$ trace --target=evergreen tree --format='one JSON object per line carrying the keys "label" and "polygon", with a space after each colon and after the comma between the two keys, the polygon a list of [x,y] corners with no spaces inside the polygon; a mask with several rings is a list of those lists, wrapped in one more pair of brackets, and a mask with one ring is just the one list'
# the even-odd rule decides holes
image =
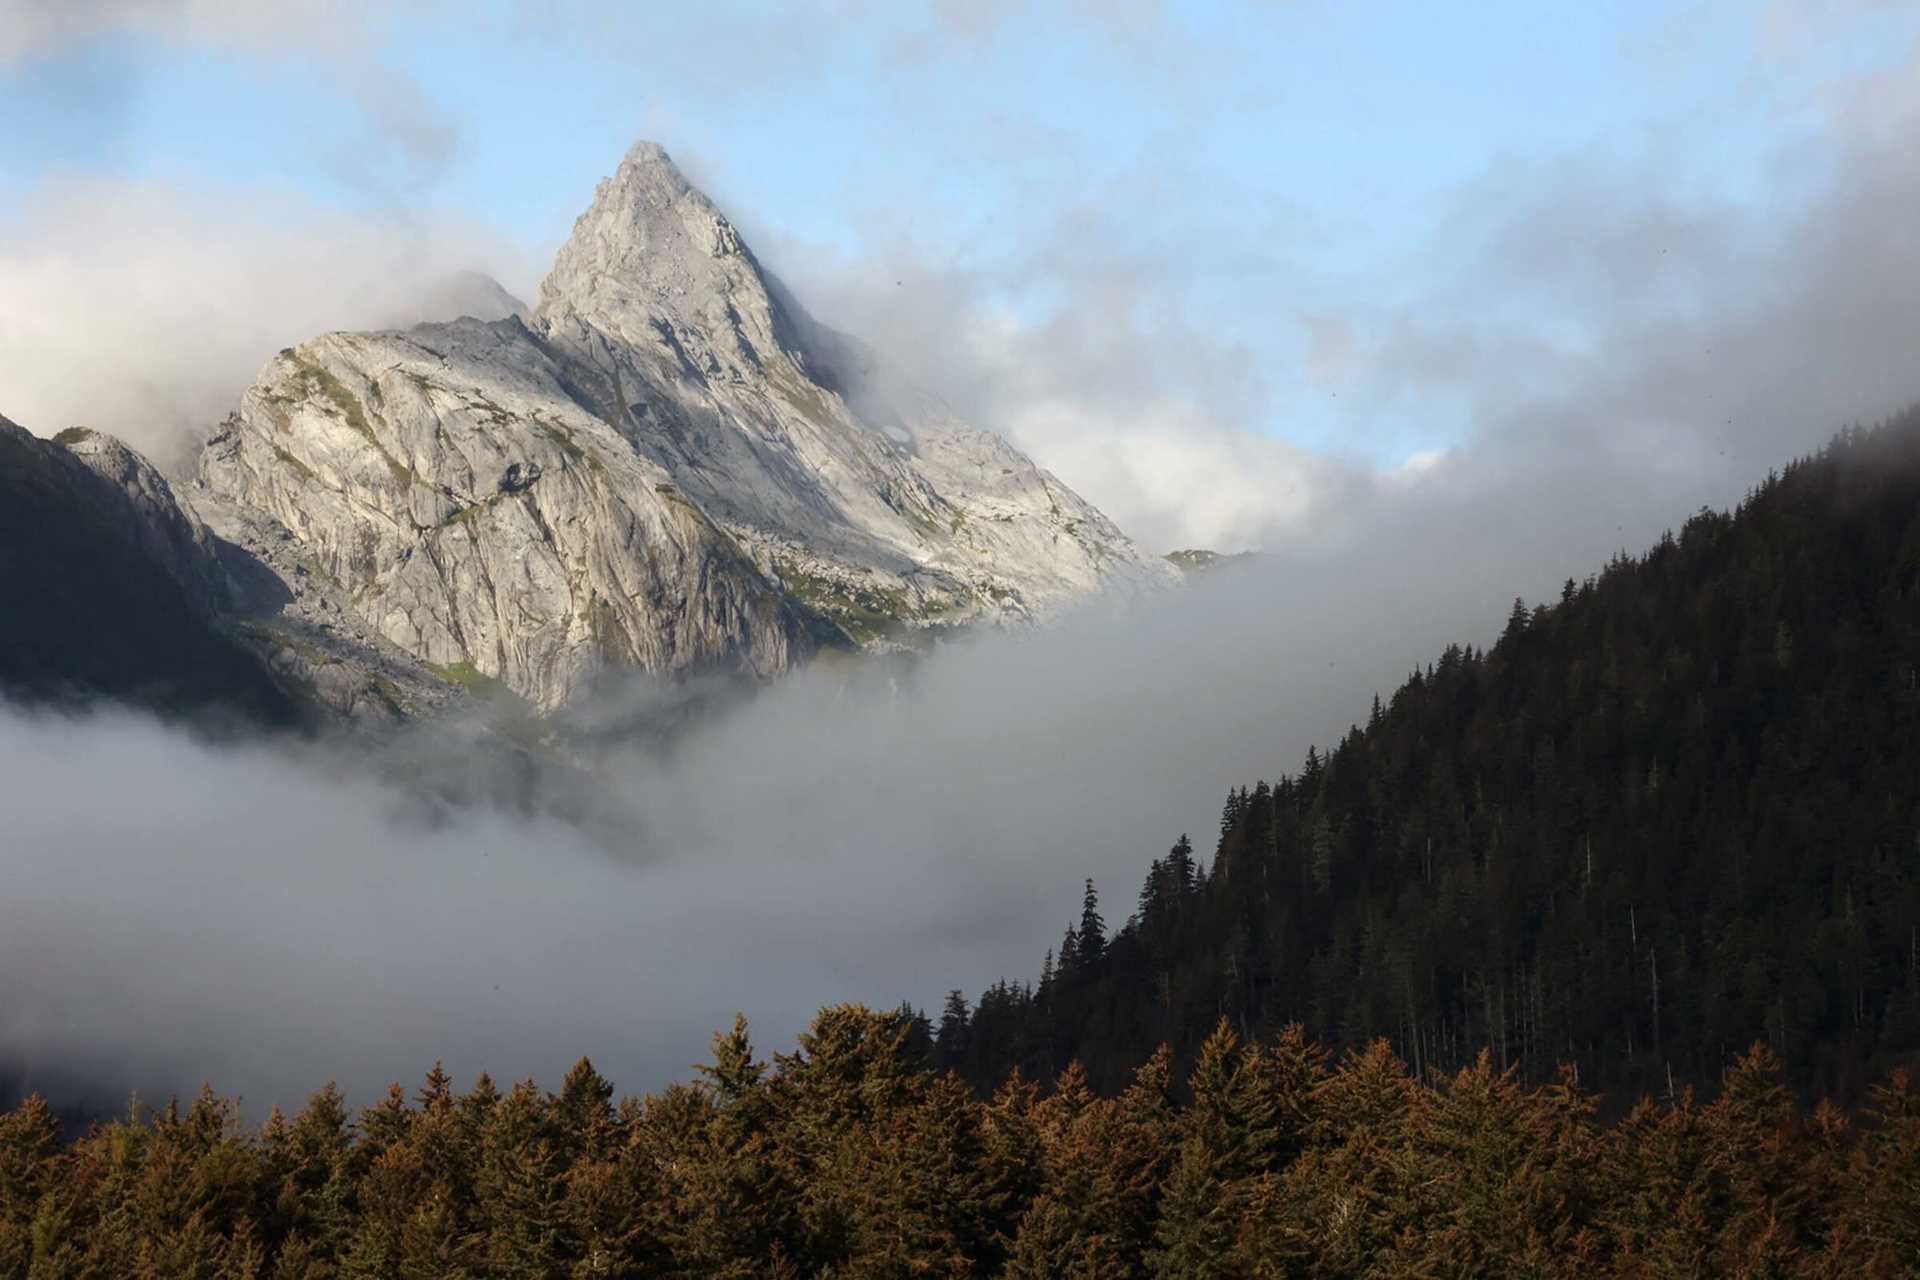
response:
{"label": "evergreen tree", "polygon": [[1076,937],[1078,963],[1084,969],[1090,969],[1097,965],[1104,955],[1106,944],[1106,925],[1099,912],[1097,894],[1093,880],[1088,878],[1085,885],[1081,915]]}
{"label": "evergreen tree", "polygon": [[956,989],[948,993],[935,1036],[935,1064],[939,1070],[959,1070],[965,1067],[969,1058],[971,1023],[972,1014],[964,993]]}

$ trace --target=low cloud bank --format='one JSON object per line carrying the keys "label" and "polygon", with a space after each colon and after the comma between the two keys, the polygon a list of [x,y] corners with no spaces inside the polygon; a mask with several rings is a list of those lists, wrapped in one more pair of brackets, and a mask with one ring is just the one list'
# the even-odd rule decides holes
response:
{"label": "low cloud bank", "polygon": [[[1516,589],[1536,598],[1601,562],[1618,537],[1637,547],[1659,527],[1588,521],[1579,559],[1411,490],[1377,537],[1317,559],[1272,558],[1140,601],[1087,608],[1051,629],[978,635],[912,665],[819,666],[687,726],[668,748],[606,747],[588,788],[573,774],[536,785],[533,806],[467,803],[434,817],[353,744],[211,743],[136,716],[104,713],[76,720],[0,710],[0,769],[9,797],[0,884],[0,1058],[42,1081],[83,1082],[97,1094],[194,1089],[204,1078],[257,1103],[288,1102],[335,1076],[360,1100],[443,1059],[456,1074],[554,1079],[583,1052],[628,1089],[684,1078],[713,1029],[744,1010],[767,1046],[781,1046],[820,1004],[846,999],[933,1006],[952,985],[975,993],[996,976],[1028,977],[1077,909],[1080,879],[1097,878],[1113,921],[1125,918],[1147,863],[1187,829],[1205,849],[1227,787],[1296,768],[1308,742],[1327,743],[1448,640],[1490,641]],[[426,772],[463,768],[463,753],[426,729],[387,748]]]}

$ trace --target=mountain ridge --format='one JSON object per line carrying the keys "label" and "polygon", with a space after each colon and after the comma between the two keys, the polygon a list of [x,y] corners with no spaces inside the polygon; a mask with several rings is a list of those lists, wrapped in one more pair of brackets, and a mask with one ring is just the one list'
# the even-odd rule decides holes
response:
{"label": "mountain ridge", "polygon": [[77,429],[45,441],[0,416],[0,590],[11,603],[0,615],[0,693],[35,704],[76,705],[104,696],[168,713],[227,715],[274,726],[292,726],[301,720],[304,709],[282,689],[258,654],[232,634],[216,617],[231,588],[209,530],[178,503],[171,487],[147,462],[112,438]]}

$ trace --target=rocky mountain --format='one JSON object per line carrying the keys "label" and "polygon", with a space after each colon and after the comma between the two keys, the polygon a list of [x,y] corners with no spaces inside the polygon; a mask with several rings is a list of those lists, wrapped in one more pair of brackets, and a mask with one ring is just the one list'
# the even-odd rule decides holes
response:
{"label": "rocky mountain", "polygon": [[144,457],[114,437],[85,428],[71,428],[60,433],[53,441],[118,493],[120,501],[104,503],[104,511],[114,513],[119,529],[157,566],[174,579],[197,610],[210,614],[225,610],[236,604],[237,587],[221,560],[216,539],[198,517],[179,502],[169,481]]}
{"label": "rocky mountain", "polygon": [[0,598],[0,692],[18,699],[62,702],[104,695],[166,711],[223,710],[253,719],[286,724],[298,718],[298,704],[270,673],[259,654],[221,621],[216,611],[231,603],[233,586],[210,531],[176,501],[170,484],[140,457],[113,439],[82,431],[64,433],[57,441],[42,440],[0,417]]}
{"label": "rocky mountain", "polygon": [[1179,576],[1167,562],[1142,554],[1104,515],[998,437],[957,422],[924,395],[881,395],[860,345],[814,321],[758,261],[726,218],[654,144],[640,143],[598,190],[545,279],[532,314],[424,325],[404,332],[326,334],[278,354],[205,448],[191,502],[222,515],[226,535],[257,551],[281,535],[365,630],[443,675],[497,679],[544,710],[573,702],[609,667],[671,673],[712,667],[773,676],[823,646],[908,647],[944,625],[1034,619],[1105,588],[1153,588]]}

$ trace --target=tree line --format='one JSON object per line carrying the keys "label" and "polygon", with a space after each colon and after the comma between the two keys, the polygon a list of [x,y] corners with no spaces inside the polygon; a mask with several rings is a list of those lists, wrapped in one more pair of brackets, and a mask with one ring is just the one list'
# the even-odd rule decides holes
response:
{"label": "tree line", "polygon": [[1177,1082],[1170,1050],[1154,1052],[1113,1097],[1099,1095],[1074,1063],[1046,1091],[1017,1073],[984,1099],[953,1073],[936,1074],[903,1016],[843,1005],[822,1011],[791,1053],[758,1060],[742,1023],[718,1036],[697,1081],[614,1102],[614,1088],[583,1059],[554,1094],[527,1081],[503,1091],[484,1076],[460,1093],[437,1065],[411,1099],[400,1087],[355,1116],[331,1085],[294,1115],[241,1125],[235,1104],[212,1093],[96,1127],[69,1144],[37,1095],[0,1119],[0,1276],[308,1280],[445,1280],[456,1277],[1003,1277],[1016,1278],[1428,1277],[1909,1276],[1920,1268],[1920,1081],[1900,1070],[1872,1086],[1854,1119],[1828,1103],[1800,1108],[1764,1043],[1734,1061],[1713,1101],[1644,1102],[1610,1125],[1571,1068],[1532,1086],[1484,1052],[1451,1077],[1421,1079],[1380,1040],[1332,1059],[1293,1025],[1264,1043],[1244,1043],[1224,1019],[1198,1049],[1189,1078]]}

